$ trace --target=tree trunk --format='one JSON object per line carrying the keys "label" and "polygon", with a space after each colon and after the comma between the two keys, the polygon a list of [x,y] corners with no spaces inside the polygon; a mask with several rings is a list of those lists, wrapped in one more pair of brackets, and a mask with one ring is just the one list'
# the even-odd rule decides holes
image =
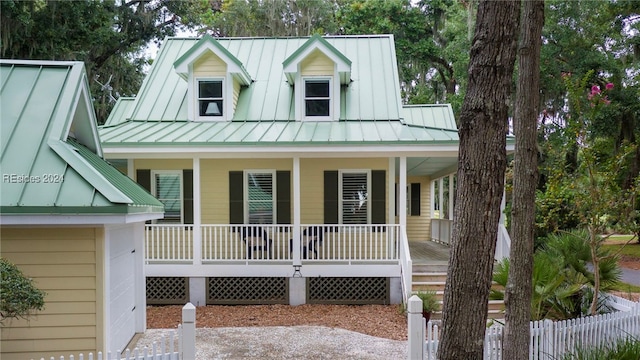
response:
{"label": "tree trunk", "polygon": [[483,358],[483,343],[488,306],[488,299],[492,278],[493,264],[506,164],[506,138],[508,127],[508,109],[517,44],[520,0],[502,1],[483,0],[478,6],[475,32],[470,54],[468,87],[460,115],[460,148],[458,162],[456,205],[453,229],[452,247],[444,299],[442,340],[438,350],[438,358],[442,360],[479,360]]}
{"label": "tree trunk", "polygon": [[524,0],[521,16],[521,32],[519,49],[518,76],[514,123],[514,130],[516,135],[511,234],[512,238],[508,279],[505,291],[506,319],[504,338],[503,359],[528,360],[531,312],[532,282],[535,221],[535,194],[538,178],[537,153],[537,122],[540,100],[538,96],[539,92],[541,35],[544,19],[544,0]]}

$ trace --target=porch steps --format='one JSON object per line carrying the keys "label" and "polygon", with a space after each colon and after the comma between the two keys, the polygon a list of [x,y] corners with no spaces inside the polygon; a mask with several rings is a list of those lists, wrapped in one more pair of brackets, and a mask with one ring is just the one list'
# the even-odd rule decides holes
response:
{"label": "porch steps", "polygon": [[[446,265],[413,265],[412,290],[414,291],[427,290],[435,291],[437,297],[441,303],[444,295],[445,284],[447,275],[446,270]],[[504,318],[504,302],[501,300],[489,300],[488,307],[488,319],[500,319]],[[441,319],[441,312],[437,312],[431,315],[433,319]],[[499,288],[500,286],[494,283],[491,288]]]}

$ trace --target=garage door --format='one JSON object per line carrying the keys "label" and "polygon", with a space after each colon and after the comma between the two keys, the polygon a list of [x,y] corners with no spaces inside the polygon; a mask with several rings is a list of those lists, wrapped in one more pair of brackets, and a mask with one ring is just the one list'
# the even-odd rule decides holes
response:
{"label": "garage door", "polygon": [[111,342],[109,350],[113,351],[118,350],[124,350],[126,346],[135,334],[135,264],[134,243],[125,231],[122,237],[112,233],[110,237],[110,284],[109,314]]}

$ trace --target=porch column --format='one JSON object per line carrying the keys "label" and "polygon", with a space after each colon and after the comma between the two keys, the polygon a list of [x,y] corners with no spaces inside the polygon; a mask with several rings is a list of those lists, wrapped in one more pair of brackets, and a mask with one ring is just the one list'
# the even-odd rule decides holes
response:
{"label": "porch column", "polygon": [[135,178],[134,159],[127,159],[127,175],[129,178],[133,179]]}
{"label": "porch column", "polygon": [[395,202],[395,160],[394,156],[389,158],[388,173],[388,185],[388,217],[387,224],[395,224],[395,209],[396,211]]}
{"label": "porch column", "polygon": [[301,190],[300,177],[300,158],[296,156],[293,159],[293,240],[293,265],[301,265],[300,241],[301,209],[300,190]]}
{"label": "porch column", "polygon": [[450,174],[452,175],[449,175],[449,207],[448,205],[449,217],[447,217],[451,220],[453,220],[454,208],[454,185],[453,178],[454,180],[454,175]]}
{"label": "porch column", "polygon": [[437,180],[431,180],[430,183],[430,218],[433,219],[435,215],[435,203],[436,205],[435,198],[436,195],[435,190],[435,185]]}
{"label": "porch column", "polygon": [[444,177],[441,177],[438,181],[438,188],[439,208],[439,213],[438,217],[439,219],[443,219],[445,218],[444,209],[444,188],[443,190],[444,182]]}
{"label": "porch column", "polygon": [[200,158],[194,156],[193,161],[193,233],[193,261],[194,265],[202,265],[202,242],[201,219],[201,186],[200,179],[201,181],[200,166]]}
{"label": "porch column", "polygon": [[399,224],[401,228],[406,229],[406,224],[407,192],[407,165],[405,156],[401,156],[399,159],[399,208],[398,212],[399,220]]}

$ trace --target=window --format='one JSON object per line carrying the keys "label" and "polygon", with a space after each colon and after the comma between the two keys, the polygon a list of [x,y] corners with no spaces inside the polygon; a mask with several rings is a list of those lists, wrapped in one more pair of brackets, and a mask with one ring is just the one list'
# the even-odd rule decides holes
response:
{"label": "window", "polygon": [[340,216],[342,224],[368,224],[370,216],[370,198],[369,193],[370,185],[369,172],[365,171],[340,171],[339,184]]}
{"label": "window", "polygon": [[164,218],[156,221],[159,223],[182,223],[182,171],[154,171],[152,174],[152,192],[158,200],[164,204],[165,210]]}
{"label": "window", "polygon": [[246,219],[248,224],[274,224],[275,195],[274,176],[275,172],[271,171],[247,171],[245,178],[245,187],[247,203],[246,210]]}
{"label": "window", "polygon": [[199,116],[204,117],[219,117],[223,116],[223,80],[198,80],[198,106]]}
{"label": "window", "polygon": [[305,117],[329,117],[330,115],[331,98],[330,83],[329,79],[306,79],[304,82],[304,93],[305,113]]}

